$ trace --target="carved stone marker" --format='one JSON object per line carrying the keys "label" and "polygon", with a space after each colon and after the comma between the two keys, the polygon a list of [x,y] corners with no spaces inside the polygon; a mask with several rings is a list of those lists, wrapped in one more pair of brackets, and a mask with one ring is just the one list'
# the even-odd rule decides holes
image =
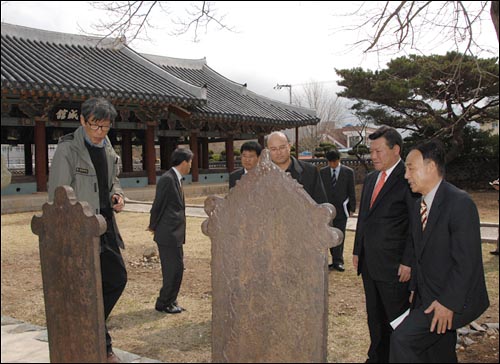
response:
{"label": "carved stone marker", "polygon": [[55,192],[54,203],[45,203],[42,208],[43,212],[42,216],[34,216],[31,223],[32,231],[39,236],[39,245],[50,356],[51,362],[68,363],[90,362],[101,363],[106,362],[106,355],[100,260],[100,235],[106,231],[106,220],[100,215],[94,215],[87,202],[77,202],[74,191],[68,186],[59,186]]}
{"label": "carved stone marker", "polygon": [[326,362],[327,355],[328,293],[328,248],[339,244],[342,240],[342,231],[328,226],[335,214],[333,205],[328,204],[318,205],[297,182],[270,161],[269,152],[265,150],[257,167],[241,178],[225,199],[209,196],[205,202],[205,210],[209,217],[202,223],[202,230],[212,240],[212,362]]}

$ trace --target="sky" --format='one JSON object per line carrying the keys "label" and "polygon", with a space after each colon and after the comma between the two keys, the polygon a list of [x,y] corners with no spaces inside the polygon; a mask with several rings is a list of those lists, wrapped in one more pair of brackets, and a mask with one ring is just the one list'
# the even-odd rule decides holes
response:
{"label": "sky", "polygon": [[[285,102],[289,101],[288,89],[275,89],[276,84],[290,84],[294,93],[300,92],[304,84],[314,81],[320,83],[333,92],[341,91],[336,82],[339,78],[334,69],[360,67],[373,70],[383,68],[390,59],[404,54],[373,53],[368,55],[362,53],[362,48],[351,49],[353,44],[363,36],[359,31],[340,29],[358,24],[360,19],[354,15],[345,15],[355,11],[361,2],[316,2],[312,1],[302,2],[214,2],[219,16],[224,15],[224,24],[233,28],[232,32],[213,25],[199,33],[200,41],[193,42],[193,32],[178,36],[171,35],[173,28],[169,21],[184,15],[191,2],[167,2],[167,14],[159,9],[155,10],[151,22],[154,28],[147,31],[149,40],[135,40],[128,45],[137,52],[180,58],[197,59],[205,57],[209,66],[222,75],[240,84],[247,83],[248,89],[264,96]],[[108,16],[103,12],[95,9],[87,2],[43,1],[37,2],[3,1],[1,11],[2,22],[49,30],[78,34],[83,34],[82,29],[88,32],[95,32],[91,27]],[[485,21],[481,30],[481,40],[498,54],[498,44],[495,31],[490,21]],[[450,45],[442,45],[441,49],[431,49],[429,53],[443,53],[450,49]],[[430,44],[435,35],[431,35],[430,41],[422,40]]]}

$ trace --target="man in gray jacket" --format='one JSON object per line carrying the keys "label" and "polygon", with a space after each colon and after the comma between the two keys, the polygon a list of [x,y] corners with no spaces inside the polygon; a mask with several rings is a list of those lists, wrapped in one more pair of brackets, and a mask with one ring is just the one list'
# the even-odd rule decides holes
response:
{"label": "man in gray jacket", "polygon": [[[49,201],[53,201],[55,188],[62,185],[68,185],[72,187],[78,200],[88,202],[95,213],[103,215],[107,223],[107,230],[101,237],[101,250],[100,255],[102,282],[104,310],[106,320],[124,290],[127,280],[127,274],[125,266],[120,250],[124,245],[116,224],[114,213],[122,211],[124,204],[124,195],[117,177],[118,173],[118,158],[107,135],[117,114],[116,110],[110,102],[102,98],[92,98],[82,103],[80,119],[81,125],[75,132],[61,137],[52,161],[48,185]],[[112,352],[112,341],[106,326],[106,336],[107,358],[108,362],[119,362],[118,357]]]}

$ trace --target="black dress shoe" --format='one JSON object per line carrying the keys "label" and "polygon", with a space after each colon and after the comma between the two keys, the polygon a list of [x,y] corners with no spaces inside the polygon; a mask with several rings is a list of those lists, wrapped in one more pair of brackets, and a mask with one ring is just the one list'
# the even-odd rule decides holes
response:
{"label": "black dress shoe", "polygon": [[179,307],[173,304],[167,305],[158,305],[158,303],[155,307],[156,310],[160,312],[172,314],[181,313],[182,311],[183,310]]}
{"label": "black dress shoe", "polygon": [[182,311],[182,309],[177,306],[173,305],[175,304],[171,304],[166,306],[165,307],[163,311],[163,312],[171,314],[175,314],[183,312]]}
{"label": "black dress shoe", "polygon": [[329,264],[328,267],[329,270],[332,271],[334,270],[334,264]]}
{"label": "black dress shoe", "polygon": [[336,264],[332,267],[336,270],[340,272],[344,272],[345,270],[344,265],[341,263],[337,264]]}
{"label": "black dress shoe", "polygon": [[495,255],[499,256],[497,255],[499,255],[499,251],[497,250],[493,251],[490,251],[490,254]]}
{"label": "black dress shoe", "polygon": [[177,301],[174,301],[173,305],[178,307],[178,308],[182,310],[180,311],[186,311],[186,309],[179,305],[178,305]]}

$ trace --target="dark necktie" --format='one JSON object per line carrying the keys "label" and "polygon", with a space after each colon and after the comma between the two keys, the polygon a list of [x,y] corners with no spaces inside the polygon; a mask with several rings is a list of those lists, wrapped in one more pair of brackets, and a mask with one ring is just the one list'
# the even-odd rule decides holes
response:
{"label": "dark necktie", "polygon": [[333,171],[331,179],[331,184],[332,188],[335,188],[337,182],[335,169],[331,170]]}
{"label": "dark necktie", "polygon": [[180,189],[181,196],[183,203],[184,201],[184,195],[183,186],[181,181],[179,181]]}

